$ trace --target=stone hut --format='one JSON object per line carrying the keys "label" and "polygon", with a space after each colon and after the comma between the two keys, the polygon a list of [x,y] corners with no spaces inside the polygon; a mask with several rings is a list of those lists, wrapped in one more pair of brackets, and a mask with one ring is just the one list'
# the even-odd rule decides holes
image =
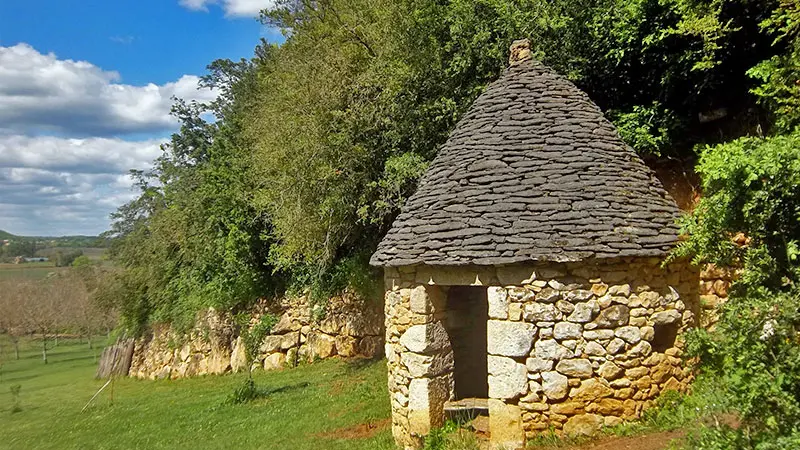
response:
{"label": "stone hut", "polygon": [[426,434],[453,415],[483,416],[495,448],[518,448],[535,435],[551,429],[568,434],[587,434],[638,416],[663,390],[683,390],[691,375],[682,363],[680,333],[695,320],[699,279],[687,262],[661,267],[667,253],[678,240],[678,208],[656,178],[584,92],[546,66],[532,60],[527,40],[512,45],[511,66],[477,99],[449,137],[370,262],[385,269],[386,350],[394,436],[399,446],[419,449]]}

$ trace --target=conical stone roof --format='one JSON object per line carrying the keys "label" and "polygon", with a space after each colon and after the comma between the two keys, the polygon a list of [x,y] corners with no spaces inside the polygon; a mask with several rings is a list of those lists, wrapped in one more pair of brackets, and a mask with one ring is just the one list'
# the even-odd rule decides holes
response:
{"label": "conical stone roof", "polygon": [[679,208],[641,159],[621,139],[613,126],[586,94],[569,81],[538,62],[527,60],[513,65],[478,98],[449,137],[371,259],[371,264],[378,266],[400,266],[422,264],[435,266],[496,265],[541,261],[565,262],[633,256],[664,256],[677,240]]}

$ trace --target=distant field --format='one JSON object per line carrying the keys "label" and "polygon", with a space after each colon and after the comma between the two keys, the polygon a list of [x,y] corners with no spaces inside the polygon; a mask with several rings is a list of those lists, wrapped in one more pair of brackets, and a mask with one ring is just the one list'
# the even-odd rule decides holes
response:
{"label": "distant field", "polygon": [[84,255],[94,261],[101,261],[106,250],[105,248],[87,247],[80,247],[76,248],[70,247],[52,247],[43,249],[36,252],[37,255],[51,258],[59,251],[66,253],[77,251],[82,251]]}
{"label": "distant field", "polygon": [[[0,370],[0,448],[19,449],[172,449],[177,448],[222,449],[253,448],[307,450],[394,450],[388,419],[390,415],[384,361],[350,364],[339,361],[327,361],[294,369],[267,373],[260,371],[254,373],[255,384],[264,394],[263,398],[244,404],[226,404],[225,399],[246,380],[247,374],[202,377],[188,380],[145,381],[122,379],[115,382],[112,402],[111,389],[106,389],[84,413],[80,411],[104,382],[93,379],[97,349],[89,350],[85,342],[64,341],[50,353],[50,364],[41,364],[37,342],[27,342],[20,361],[11,360],[10,346],[0,334],[2,366]],[[18,412],[12,412],[15,406],[10,387],[20,385]]]}
{"label": "distant field", "polygon": [[45,262],[43,263],[9,264],[0,264],[0,280],[16,279],[33,280],[43,279],[50,273],[66,270],[66,268],[57,268],[53,262]]}
{"label": "distant field", "polygon": [[[45,278],[51,273],[67,270],[63,267],[56,267],[53,261],[48,262],[24,263],[20,264],[0,263],[0,280],[16,279],[33,280],[37,280]],[[104,265],[111,264],[102,257],[107,249],[90,247],[80,248],[55,247],[38,251],[36,255],[52,258],[55,253],[60,250],[66,252],[79,250],[92,261]]]}

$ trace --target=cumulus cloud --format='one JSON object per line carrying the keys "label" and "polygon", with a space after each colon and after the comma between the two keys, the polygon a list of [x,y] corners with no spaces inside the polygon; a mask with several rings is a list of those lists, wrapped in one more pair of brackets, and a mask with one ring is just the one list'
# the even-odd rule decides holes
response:
{"label": "cumulus cloud", "polygon": [[179,0],[181,5],[189,9],[197,11],[208,11],[208,5],[218,5],[223,8],[227,16],[236,17],[253,17],[258,15],[261,10],[270,8],[275,6],[277,0]]}
{"label": "cumulus cloud", "polygon": [[21,43],[10,47],[0,46],[0,229],[23,235],[97,234],[109,228],[109,213],[137,195],[132,189],[133,181],[128,174],[129,169],[148,169],[160,154],[161,138],[141,140],[141,136],[162,136],[177,129],[178,122],[169,115],[174,96],[187,100],[212,101],[218,93],[207,90],[198,90],[198,76],[186,75],[171,83],[136,86],[123,83],[118,72],[105,70],[89,62],[60,59],[55,55],[41,53],[26,43]]}
{"label": "cumulus cloud", "polygon": [[45,136],[33,137],[17,135],[0,137],[0,168],[33,168],[54,171],[65,171],[79,173],[111,173],[124,172],[132,168],[147,168],[160,153],[161,140],[133,141],[104,138],[69,139]]}
{"label": "cumulus cloud", "polygon": [[173,102],[172,97],[201,101],[212,101],[218,93],[206,89],[198,89],[199,77],[187,74],[175,81],[161,85],[151,84],[136,86],[120,83],[121,77],[117,72],[104,70],[88,62],[58,59],[54,53],[42,54],[28,44],[21,43],[10,47],[0,47],[0,131],[30,134],[60,134],[74,136],[110,136],[134,133],[150,133],[173,129],[177,123],[169,114]]}
{"label": "cumulus cloud", "polygon": [[108,215],[122,204],[132,199],[136,194],[131,188],[134,181],[127,175],[128,169],[148,169],[153,159],[161,154],[159,139],[134,142],[107,138],[72,139],[42,136],[36,137],[14,135],[0,137],[0,229],[31,235],[96,234],[108,229]]}

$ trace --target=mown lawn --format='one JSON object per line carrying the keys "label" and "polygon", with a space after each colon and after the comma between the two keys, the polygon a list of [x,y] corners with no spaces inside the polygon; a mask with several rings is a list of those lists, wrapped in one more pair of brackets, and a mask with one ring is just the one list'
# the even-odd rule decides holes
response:
{"label": "mown lawn", "polygon": [[[13,356],[7,343],[3,342],[0,388],[0,448],[27,449],[185,448],[344,449],[393,449],[391,434],[386,424],[389,412],[384,361],[355,364],[329,361],[278,372],[255,372],[254,378],[258,388],[267,393],[264,397],[246,404],[228,404],[224,401],[247,378],[245,374],[205,377],[188,380],[149,381],[122,379],[114,383],[113,401],[108,387],[84,413],[80,411],[104,382],[93,379],[95,367],[94,356],[85,343],[63,342],[49,354],[49,365],[42,365],[36,345],[25,348],[20,361],[9,360]],[[13,412],[12,385],[21,385],[19,401],[21,411]]]}

